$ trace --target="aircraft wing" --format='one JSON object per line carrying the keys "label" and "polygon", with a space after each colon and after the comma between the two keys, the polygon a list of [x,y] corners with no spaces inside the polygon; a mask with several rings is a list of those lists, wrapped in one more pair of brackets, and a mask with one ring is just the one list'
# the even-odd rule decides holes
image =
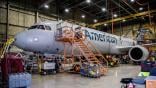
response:
{"label": "aircraft wing", "polygon": [[143,46],[156,46],[156,43],[150,43],[148,44],[143,44]]}
{"label": "aircraft wing", "polygon": [[131,48],[136,46],[116,46],[117,49],[122,52],[125,51],[127,51]]}
{"label": "aircraft wing", "polygon": [[[117,49],[122,52],[124,51],[128,51],[129,49],[137,46],[137,45],[133,45],[135,46],[116,46]],[[138,45],[140,46],[150,47],[151,46],[156,46],[156,43],[151,43],[147,44]]]}

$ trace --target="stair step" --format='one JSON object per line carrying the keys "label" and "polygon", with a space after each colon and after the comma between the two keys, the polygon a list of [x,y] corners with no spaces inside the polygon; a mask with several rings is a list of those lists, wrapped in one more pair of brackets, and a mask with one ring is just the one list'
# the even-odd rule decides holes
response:
{"label": "stair step", "polygon": [[81,43],[77,43],[79,42],[75,43],[75,44],[79,44],[84,45]]}
{"label": "stair step", "polygon": [[88,59],[92,59],[91,60],[95,59],[95,57],[88,57]]}
{"label": "stair step", "polygon": [[90,51],[82,51],[86,54],[91,53]]}
{"label": "stair step", "polygon": [[85,52],[85,51],[92,52],[89,50],[85,50],[81,49]]}
{"label": "stair step", "polygon": [[89,50],[85,50],[81,49],[84,51],[87,51],[92,52]]}
{"label": "stair step", "polygon": [[82,49],[86,48],[86,46],[78,46]]}
{"label": "stair step", "polygon": [[84,47],[81,49],[85,50],[89,50],[90,51],[87,47]]}
{"label": "stair step", "polygon": [[101,56],[102,57],[104,55],[98,54],[94,54],[97,56]]}
{"label": "stair step", "polygon": [[85,54],[85,56],[89,57],[93,57],[97,58],[95,56],[88,53],[89,54]]}
{"label": "stair step", "polygon": [[89,58],[97,58],[94,56],[88,55],[84,55],[87,56]]}
{"label": "stair step", "polygon": [[82,45],[78,45],[78,46],[85,47],[87,46]]}
{"label": "stair step", "polygon": [[96,57],[88,57],[88,59],[93,60],[95,60],[96,59],[97,61]]}
{"label": "stair step", "polygon": [[92,57],[96,57],[92,54],[86,54],[86,56]]}
{"label": "stair step", "polygon": [[97,61],[89,61],[92,63],[100,63]]}
{"label": "stair step", "polygon": [[86,54],[86,56],[91,57],[95,57],[95,56],[90,54]]}
{"label": "stair step", "polygon": [[96,57],[87,57],[90,59],[96,59],[97,61]]}
{"label": "stair step", "polygon": [[[86,50],[82,50],[85,52],[91,52],[92,51]],[[90,53],[90,54],[91,54],[92,53]]]}
{"label": "stair step", "polygon": [[81,45],[77,45],[80,47],[85,47],[87,46]]}
{"label": "stair step", "polygon": [[93,58],[88,59],[90,58],[87,59],[94,61],[97,61],[97,59]]}

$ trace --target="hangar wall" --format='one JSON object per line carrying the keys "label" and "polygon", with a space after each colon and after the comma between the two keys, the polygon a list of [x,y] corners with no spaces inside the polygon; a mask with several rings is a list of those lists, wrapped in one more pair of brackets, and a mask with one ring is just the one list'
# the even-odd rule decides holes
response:
{"label": "hangar wall", "polygon": [[[141,24],[132,24],[134,25],[129,25],[123,26],[116,28],[114,28],[114,34],[119,36],[123,36],[131,38],[135,39],[133,38],[136,36],[138,28],[139,30],[139,25]],[[149,23],[145,23],[144,25],[143,23],[143,27],[148,28],[152,31],[153,34],[147,34],[145,37],[148,39],[152,39],[156,38],[156,27],[155,23],[152,23],[152,25],[154,25],[149,27]],[[111,29],[107,32],[111,33]]]}
{"label": "hangar wall", "polygon": [[56,20],[55,18],[41,14],[40,14],[37,12],[28,11],[20,9],[18,9],[10,7],[9,8],[5,5],[1,3],[0,6],[0,40],[3,41],[1,40],[6,38],[6,34],[7,34],[9,39],[9,37],[13,37],[16,34],[22,31],[24,31],[24,29],[29,27],[35,23],[38,22],[48,20]]}

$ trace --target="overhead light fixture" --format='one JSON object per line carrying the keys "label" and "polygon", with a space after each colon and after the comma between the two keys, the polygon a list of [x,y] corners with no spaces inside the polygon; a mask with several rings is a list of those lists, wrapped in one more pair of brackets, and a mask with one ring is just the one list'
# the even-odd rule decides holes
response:
{"label": "overhead light fixture", "polygon": [[113,17],[117,18],[115,17],[119,16],[117,14],[113,14]]}
{"label": "overhead light fixture", "polygon": [[66,8],[65,11],[67,14],[69,11],[69,9]]}
{"label": "overhead light fixture", "polygon": [[130,2],[135,2],[135,0],[130,0]]}
{"label": "overhead light fixture", "polygon": [[107,26],[107,24],[104,24],[104,26]]}
{"label": "overhead light fixture", "polygon": [[145,20],[144,16],[143,18],[142,16],[142,20]]}
{"label": "overhead light fixture", "polygon": [[142,11],[143,9],[143,7],[140,7],[139,10]]}
{"label": "overhead light fixture", "polygon": [[127,21],[125,20],[125,19],[121,21],[123,22]]}
{"label": "overhead light fixture", "polygon": [[87,3],[91,3],[91,0],[86,0]]}
{"label": "overhead light fixture", "polygon": [[49,5],[45,4],[44,7],[48,9],[49,7]]}
{"label": "overhead light fixture", "polygon": [[100,9],[104,12],[106,11],[106,8],[105,9],[104,7]]}
{"label": "overhead light fixture", "polygon": [[95,23],[99,20],[96,19],[94,19],[94,23]]}
{"label": "overhead light fixture", "polygon": [[82,18],[85,18],[85,15],[81,15]]}

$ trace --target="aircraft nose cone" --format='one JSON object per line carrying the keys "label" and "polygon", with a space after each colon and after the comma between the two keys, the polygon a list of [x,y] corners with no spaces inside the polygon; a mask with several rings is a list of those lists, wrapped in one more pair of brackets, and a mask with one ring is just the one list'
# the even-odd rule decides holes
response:
{"label": "aircraft nose cone", "polygon": [[20,33],[15,36],[15,39],[14,44],[18,47],[24,49],[26,48],[26,45],[25,45],[27,42],[28,41],[25,33],[23,32]]}
{"label": "aircraft nose cone", "polygon": [[26,51],[35,52],[41,52],[39,53],[48,52],[53,52],[53,47],[51,47],[53,43],[53,39],[50,37],[52,37],[51,32],[47,32],[44,30],[38,30],[32,29],[34,30],[28,30],[20,33],[15,36],[15,40],[14,43],[16,47],[17,45],[17,47]]}
{"label": "aircraft nose cone", "polygon": [[15,40],[14,44],[18,47],[24,50],[28,50],[26,51],[30,50],[35,47],[35,41],[37,43],[39,41],[38,37],[36,37],[29,34],[31,33],[27,32],[22,32],[20,33],[15,36]]}

